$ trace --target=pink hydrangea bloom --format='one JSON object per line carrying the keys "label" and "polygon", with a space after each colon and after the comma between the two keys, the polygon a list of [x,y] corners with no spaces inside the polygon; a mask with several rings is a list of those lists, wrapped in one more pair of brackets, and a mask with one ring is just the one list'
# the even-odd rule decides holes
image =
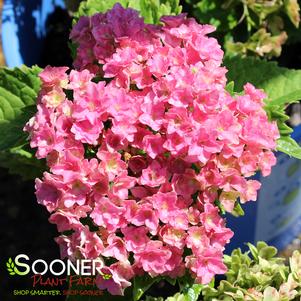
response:
{"label": "pink hydrangea bloom", "polygon": [[135,254],[135,260],[138,266],[141,266],[144,271],[148,273],[153,277],[164,273],[169,271],[169,265],[167,264],[169,260],[173,255],[169,248],[163,245],[162,241],[150,241],[146,246],[144,250]]}
{"label": "pink hydrangea bloom", "polygon": [[117,263],[113,264],[109,267],[105,267],[101,270],[102,274],[96,276],[96,283],[98,287],[102,290],[107,289],[111,295],[123,295],[125,288],[131,286],[131,282],[129,280],[135,275],[130,264],[122,262],[123,263]]}
{"label": "pink hydrangea bloom", "polygon": [[[163,25],[154,26],[145,24],[137,11],[123,8],[117,3],[112,10],[89,17],[82,17],[73,28],[70,38],[78,45],[74,68],[69,74],[66,67],[48,67],[40,74],[42,88],[38,98],[37,113],[25,126],[30,135],[30,146],[37,149],[36,157],[46,159],[49,169],[36,183],[37,200],[51,213],[50,222],[56,224],[61,235],[55,240],[60,245],[62,257],[75,258],[102,258],[105,265],[101,274],[96,277],[99,289],[106,289],[112,294],[122,295],[135,275],[146,273],[153,277],[158,275],[181,276],[188,270],[200,283],[209,283],[214,275],[227,271],[222,261],[223,252],[233,233],[226,225],[216,201],[230,213],[237,202],[255,201],[261,183],[248,178],[260,170],[267,177],[276,161],[274,152],[279,134],[276,123],[269,121],[263,107],[265,94],[250,84],[246,84],[241,95],[232,95],[226,91],[226,68],[222,66],[223,52],[215,39],[207,35],[215,29],[209,25],[201,25],[184,14],[161,18]],[[70,235],[66,235],[66,230],[72,230]]]}

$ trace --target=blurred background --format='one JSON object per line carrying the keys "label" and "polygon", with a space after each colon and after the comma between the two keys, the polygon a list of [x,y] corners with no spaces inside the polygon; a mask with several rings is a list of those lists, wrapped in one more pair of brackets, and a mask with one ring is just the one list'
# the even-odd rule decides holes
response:
{"label": "blurred background", "polygon": [[[211,23],[218,28],[214,35],[220,42],[229,57],[237,55],[257,57],[263,59],[276,61],[280,66],[297,69],[301,68],[301,38],[299,4],[297,0],[288,1],[274,0],[184,0],[180,2],[184,11],[202,23]],[[16,67],[24,64],[30,66],[36,64],[41,67],[50,66],[72,66],[68,37],[72,24],[72,19],[81,1],[75,0],[0,0],[1,25],[0,66]],[[42,297],[12,297],[13,289],[27,289],[32,287],[32,280],[16,276],[9,276],[5,270],[5,261],[9,258],[21,253],[28,254],[33,259],[41,258],[50,261],[59,257],[59,250],[53,239],[57,234],[56,227],[48,222],[48,214],[45,208],[37,204],[34,195],[34,180],[23,180],[20,176],[12,175],[4,168],[0,167],[0,184],[1,240],[2,254],[0,266],[2,282],[0,294],[0,300],[40,300]],[[246,217],[237,220],[229,216],[229,226],[238,232],[229,249],[239,246],[245,247],[243,242],[261,240],[265,240],[277,246],[284,256],[288,256],[293,249],[300,248],[301,220],[301,162],[281,154],[270,178],[264,180],[258,203],[253,203],[246,206]],[[298,103],[287,109],[290,114],[290,124],[295,127],[295,138],[301,142],[301,109]],[[62,300],[65,298],[42,296],[43,300]],[[4,159],[0,157],[0,166],[5,166]],[[270,198],[270,204],[263,201]]]}

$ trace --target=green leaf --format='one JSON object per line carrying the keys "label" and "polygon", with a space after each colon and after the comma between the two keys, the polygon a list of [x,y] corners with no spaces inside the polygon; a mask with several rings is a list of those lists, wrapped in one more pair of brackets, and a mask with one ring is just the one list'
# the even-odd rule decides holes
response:
{"label": "green leaf", "polygon": [[249,82],[253,84],[258,88],[263,89],[273,104],[279,99],[280,99],[281,104],[299,100],[295,98],[300,94],[301,70],[297,70],[280,67],[274,62],[267,62],[267,61],[249,57],[247,58],[242,58],[237,56],[232,58],[225,58],[224,64],[228,69],[227,77],[229,81],[234,81],[235,85],[235,91],[239,92],[242,90],[245,83]]}
{"label": "green leaf", "polygon": [[292,133],[293,131],[293,129],[289,127],[286,123],[282,122],[281,122],[279,123],[278,124],[278,128],[281,136],[286,136]]}
{"label": "green leaf", "polygon": [[138,301],[142,296],[153,284],[162,280],[162,277],[155,277],[153,278],[148,275],[144,275],[142,276],[138,276],[134,278],[133,289],[133,299],[134,301]]}
{"label": "green leaf", "polygon": [[301,89],[299,89],[287,94],[280,97],[276,98],[271,101],[270,100],[270,104],[282,105],[285,104],[298,102],[301,98]]}
{"label": "green leaf", "polygon": [[204,285],[198,284],[194,284],[191,286],[184,290],[182,294],[178,293],[171,297],[169,297],[165,300],[168,301],[196,301],[198,300],[203,288],[204,288]]}
{"label": "green leaf", "polygon": [[187,291],[184,295],[186,297],[186,301],[197,301],[200,294],[204,286],[200,284],[193,284]]}
{"label": "green leaf", "polygon": [[76,19],[82,16],[91,16],[97,13],[105,12],[106,11],[114,6],[114,4],[119,3],[123,6],[126,7],[128,2],[128,0],[121,0],[117,1],[113,0],[108,0],[104,1],[100,0],[89,0],[85,1],[82,1],[79,8],[77,13],[75,15]]}
{"label": "green leaf", "polygon": [[263,301],[279,301],[280,299],[279,293],[278,292],[276,288],[271,287],[267,287],[264,291]]}
{"label": "green leaf", "polygon": [[[169,297],[164,301],[187,301],[185,296],[183,294],[177,293],[173,296]],[[146,301],[148,301],[147,298]]]}
{"label": "green leaf", "polygon": [[301,255],[299,251],[297,250],[295,250],[292,255],[289,261],[291,271],[294,273],[299,273],[300,276],[301,274]]}
{"label": "green leaf", "polygon": [[164,279],[165,280],[170,284],[174,286],[176,285],[177,281],[177,279],[175,278],[171,278],[167,276],[165,276]]}
{"label": "green leaf", "polygon": [[37,67],[30,68],[26,67],[25,67],[11,69],[5,68],[0,68],[0,134],[1,132],[0,141],[0,151],[7,150],[15,146],[18,142],[26,140],[27,134],[22,131],[25,124],[33,115],[36,109],[34,105],[36,102],[37,94],[40,87],[40,81],[37,75],[42,70]]}
{"label": "green leaf", "polygon": [[28,134],[23,131],[24,126],[29,119],[36,113],[36,100],[40,87],[40,81],[38,75],[41,69],[35,66],[31,68],[23,67],[11,69],[5,68],[0,68],[0,156],[0,166],[9,169],[10,173],[21,175],[25,179],[31,179],[41,175],[41,170],[45,170],[45,162],[35,159],[33,150],[29,147],[27,139]]}
{"label": "green leaf", "polygon": [[259,251],[263,249],[264,248],[268,247],[267,243],[263,241],[258,241],[256,246],[258,250]]}
{"label": "green leaf", "polygon": [[38,160],[34,155],[34,150],[31,149],[28,144],[26,144],[4,151],[0,151],[0,167],[7,168],[10,174],[16,174],[21,176],[23,180],[30,180],[41,176],[43,171],[47,169],[45,160]]}
{"label": "green leaf", "polygon": [[226,85],[225,89],[233,96],[234,94],[234,83],[235,82],[231,81]]}
{"label": "green leaf", "polygon": [[233,210],[231,213],[233,216],[238,217],[240,216],[244,216],[245,212],[244,214],[244,211],[241,206],[239,202],[236,202]]}
{"label": "green leaf", "polygon": [[299,159],[301,159],[301,149],[299,144],[293,139],[289,137],[281,137],[277,142],[277,150],[278,150],[284,153]]}
{"label": "green leaf", "polygon": [[[29,106],[21,108],[15,108],[15,115],[13,119],[8,119],[9,117],[7,116],[0,120],[0,133],[4,133],[0,137],[0,151],[7,150],[15,146],[19,144],[17,143],[22,143],[26,142],[26,137],[27,139],[28,134],[23,131],[23,129],[27,121],[35,114],[36,106]],[[1,105],[7,101],[0,97],[0,114],[1,112]],[[10,108],[13,109],[14,104],[10,104]]]}
{"label": "green leaf", "polygon": [[178,283],[180,288],[180,292],[184,292],[188,290],[194,283],[194,281],[189,273],[186,273],[185,275],[177,279],[178,281]]}
{"label": "green leaf", "polygon": [[300,7],[297,0],[284,0],[284,7],[287,14],[289,18],[296,28],[300,27],[299,26],[300,21],[300,17],[299,10],[300,12]]}
{"label": "green leaf", "polygon": [[130,7],[139,11],[141,16],[144,17],[146,23],[154,24],[158,23],[161,16],[166,15],[176,15],[180,13],[182,8],[179,4],[179,0],[89,0],[81,2],[81,3],[77,13],[75,15],[75,21],[82,16],[90,16],[96,13],[105,12],[113,7],[116,3],[120,3],[124,8]]}
{"label": "green leaf", "polygon": [[179,298],[177,299],[174,300],[192,301],[197,301],[200,294],[204,286],[204,285],[194,283],[194,279],[192,278],[190,274],[185,274],[183,277],[179,278],[178,277],[178,282],[180,289],[180,293],[183,293],[177,297]]}
{"label": "green leaf", "polygon": [[253,244],[249,243],[247,243],[247,244],[252,255],[254,259],[254,260],[258,261],[258,250]]}
{"label": "green leaf", "polygon": [[259,254],[258,252],[259,257],[266,259],[270,259],[274,257],[277,253],[277,249],[275,247],[271,246],[266,246],[259,250]]}

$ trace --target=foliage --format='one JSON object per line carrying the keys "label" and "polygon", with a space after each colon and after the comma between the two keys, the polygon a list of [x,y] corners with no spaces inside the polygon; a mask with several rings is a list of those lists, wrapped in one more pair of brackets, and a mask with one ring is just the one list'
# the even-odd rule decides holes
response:
{"label": "foliage", "polygon": [[23,132],[23,128],[28,119],[33,116],[36,110],[35,104],[38,92],[40,88],[40,81],[37,75],[42,70],[36,66],[30,67],[23,66],[15,69],[0,68],[0,131],[1,135],[0,144],[0,166],[7,168],[13,173],[21,174],[25,179],[40,175],[43,164],[34,158],[32,150],[28,146],[26,139],[28,135]]}
{"label": "foliage", "polygon": [[154,283],[158,282],[163,279],[160,277],[155,277],[153,278],[148,275],[144,275],[142,276],[138,276],[134,278],[133,287],[133,301],[138,301],[142,296]]}
{"label": "foliage", "polygon": [[0,166],[7,169],[12,174],[20,175],[24,180],[28,180],[33,179],[42,175],[42,171],[45,170],[45,162],[40,160],[36,159],[32,150],[30,149],[28,143],[20,146],[10,148],[6,150],[0,152]]}
{"label": "foliage", "polygon": [[33,115],[36,106],[34,106],[40,86],[40,82],[37,75],[41,70],[37,67],[29,68],[24,66],[16,69],[0,68],[0,131],[2,135],[0,143],[0,149],[1,151],[6,149],[12,145],[16,145],[20,139],[24,141],[25,134],[22,130],[23,127],[28,118]]}
{"label": "foliage", "polygon": [[76,21],[80,16],[90,16],[96,13],[105,12],[113,7],[115,3],[120,3],[124,8],[130,7],[135,9],[139,11],[144,18],[146,23],[157,24],[161,16],[166,15],[176,15],[180,13],[182,8],[179,4],[179,0],[89,0],[81,2],[81,3],[77,13],[76,12],[75,17]]}
{"label": "foliage", "polygon": [[292,27],[298,28],[300,23],[299,6],[297,0],[265,0],[261,1],[249,0],[186,0],[188,8],[192,14],[202,23],[209,23],[217,26],[217,35],[223,40],[227,55],[232,56],[238,54],[245,55],[252,55],[270,58],[274,56],[279,56],[281,52],[281,46],[287,41],[287,31]]}
{"label": "foliage", "polygon": [[226,280],[222,280],[217,288],[208,287],[204,288],[202,293],[205,301],[216,301],[220,300],[227,301],[243,301],[247,300],[262,301],[280,301],[299,300],[301,293],[301,272],[301,254],[296,250],[290,259],[289,266],[285,264],[283,258],[276,257],[277,251],[274,247],[269,246],[263,242],[258,242],[256,248],[253,244],[248,244],[249,248],[249,252],[242,253],[240,249],[234,250],[230,256],[225,256],[225,262],[228,268],[226,275]]}

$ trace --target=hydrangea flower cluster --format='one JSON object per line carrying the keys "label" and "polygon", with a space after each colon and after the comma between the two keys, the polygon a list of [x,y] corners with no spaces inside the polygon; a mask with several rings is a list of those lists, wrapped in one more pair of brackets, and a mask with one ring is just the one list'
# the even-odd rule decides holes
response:
{"label": "hydrangea flower cluster", "polygon": [[97,285],[113,294],[123,294],[124,289],[131,285],[131,279],[136,275],[148,274],[152,277],[160,275],[179,277],[189,270],[198,283],[209,283],[215,274],[223,274],[227,270],[222,261],[223,251],[233,234],[221,216],[217,201],[230,213],[239,197],[241,203],[255,201],[260,182],[248,178],[260,169],[265,177],[269,173],[276,160],[273,153],[279,134],[276,124],[269,121],[263,107],[264,93],[247,84],[242,94],[233,96],[226,91],[226,69],[221,67],[223,52],[215,39],[206,35],[214,30],[212,26],[198,24],[184,15],[163,17],[161,26],[146,25],[135,10],[122,8],[118,3],[113,9],[104,14],[81,18],[70,35],[78,45],[75,71],[64,67],[47,67],[40,75],[42,86],[37,105],[38,111],[24,129],[30,133],[31,147],[37,148],[37,158],[46,158],[49,169],[41,179],[36,179],[36,194],[39,203],[44,205],[51,214],[50,222],[56,224],[61,235],[56,240],[60,246],[62,257],[75,258],[102,258],[104,262],[103,275],[97,275]]}

